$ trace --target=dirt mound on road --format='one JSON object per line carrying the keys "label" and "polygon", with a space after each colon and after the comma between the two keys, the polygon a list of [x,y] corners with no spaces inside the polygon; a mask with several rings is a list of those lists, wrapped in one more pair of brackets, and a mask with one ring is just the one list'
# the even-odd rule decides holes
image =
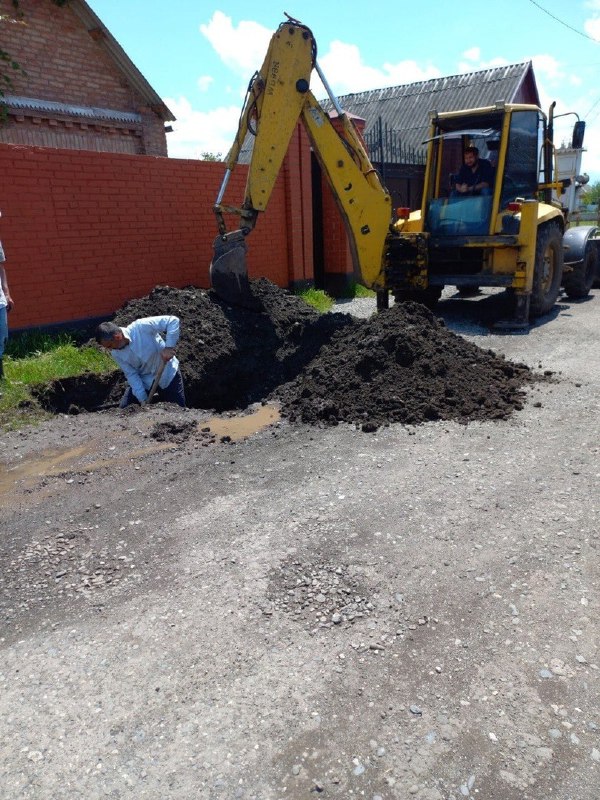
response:
{"label": "dirt mound on road", "polygon": [[[441,321],[420,304],[402,304],[363,321],[344,313],[320,314],[302,300],[262,279],[252,282],[252,290],[262,312],[231,307],[211,293],[195,288],[156,287],[148,296],[129,302],[117,312],[113,321],[123,326],[140,317],[175,313],[181,319],[181,335],[178,350],[189,406],[220,411],[245,408],[254,402],[275,399],[281,403],[283,415],[294,421],[315,424],[353,423],[368,431],[391,422],[414,424],[437,419],[503,419],[523,405],[523,385],[533,378],[527,366],[512,363],[477,347],[446,329]],[[56,410],[93,409],[84,376],[74,383],[45,391],[46,398],[54,397]],[[103,402],[116,396],[124,387],[121,373],[114,374],[112,386],[103,386]]]}
{"label": "dirt mound on road", "polygon": [[137,318],[155,315],[176,314],[181,320],[181,337],[177,349],[186,390],[186,399],[189,406],[220,411],[244,408],[269,396],[275,388],[298,376],[336,331],[352,326],[354,320],[346,314],[320,314],[298,297],[280,289],[264,278],[252,282],[253,293],[263,309],[261,313],[227,305],[219,300],[213,293],[194,288],[178,290],[168,287],[157,287],[147,297],[130,301],[116,314],[115,323],[124,326]]}
{"label": "dirt mound on road", "polygon": [[374,316],[367,321],[355,320],[352,326],[336,334],[304,372],[290,384],[279,389],[277,394],[283,405],[282,412],[293,421],[331,423],[348,422],[358,424],[367,432],[389,422],[416,424],[429,420],[452,419],[460,421],[507,418],[513,410],[521,408],[524,395],[520,388],[532,377],[527,366],[506,361],[489,350],[485,351],[447,330],[442,322],[420,304],[406,303]]}

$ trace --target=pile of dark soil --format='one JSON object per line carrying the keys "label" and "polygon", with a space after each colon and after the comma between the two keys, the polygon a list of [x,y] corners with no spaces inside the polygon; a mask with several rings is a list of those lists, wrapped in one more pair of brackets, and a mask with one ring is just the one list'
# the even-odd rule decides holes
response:
{"label": "pile of dark soil", "polygon": [[[244,408],[255,402],[277,399],[284,415],[293,421],[315,424],[353,423],[368,431],[391,422],[414,424],[437,419],[452,419],[464,422],[477,419],[504,419],[523,405],[523,386],[534,377],[525,365],[512,363],[477,347],[446,329],[441,321],[420,304],[406,303],[362,321],[343,313],[320,314],[303,301],[262,278],[251,285],[260,312],[229,306],[212,293],[195,288],[156,287],[147,297],[131,301],[118,311],[113,321],[123,326],[140,317],[175,313],[181,320],[181,337],[177,349],[186,388],[187,403],[192,407],[221,411]],[[78,382],[45,391],[57,410],[92,409],[90,398],[98,388],[97,379],[81,377]],[[118,397],[124,387],[121,373],[116,373],[110,386],[103,382],[97,408]]]}
{"label": "pile of dark soil", "polygon": [[406,302],[366,320],[355,320],[352,326],[335,334],[305,371],[292,382],[277,391],[282,404],[282,413],[293,421],[336,424],[343,422],[360,424],[363,430],[369,431],[391,422],[415,424],[430,420],[449,419],[465,422],[472,420],[505,419],[516,409],[521,409],[524,397],[523,385],[534,377],[527,366],[509,362],[488,350],[483,350],[446,329],[443,322],[421,304]]}
{"label": "pile of dark soil", "polygon": [[279,288],[264,278],[251,282],[255,298],[263,310],[259,312],[231,306],[219,300],[214,293],[195,288],[178,290],[168,287],[157,287],[146,297],[128,302],[115,316],[114,323],[124,326],[137,318],[172,313],[180,318],[181,336],[177,349],[185,385],[187,404],[192,407],[222,411],[243,408],[267,398],[276,388],[299,375],[336,331],[352,326],[354,320],[346,314],[320,314],[301,299]]}

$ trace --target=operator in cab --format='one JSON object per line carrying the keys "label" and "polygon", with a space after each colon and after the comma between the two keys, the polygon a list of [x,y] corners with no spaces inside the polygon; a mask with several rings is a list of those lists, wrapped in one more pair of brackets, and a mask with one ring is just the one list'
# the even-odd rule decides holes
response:
{"label": "operator in cab", "polygon": [[493,183],[493,168],[488,160],[479,158],[479,149],[472,145],[465,148],[464,155],[464,162],[457,176],[453,194],[457,196],[490,195]]}

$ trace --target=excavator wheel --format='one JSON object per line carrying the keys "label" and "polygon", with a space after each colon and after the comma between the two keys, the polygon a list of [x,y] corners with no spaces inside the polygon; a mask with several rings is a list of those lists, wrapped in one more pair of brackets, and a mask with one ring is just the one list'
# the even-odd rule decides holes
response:
{"label": "excavator wheel", "polygon": [[424,290],[408,289],[398,289],[393,292],[396,303],[407,302],[418,302],[425,306],[431,310],[435,308],[442,294],[442,287],[435,286],[431,286]]}
{"label": "excavator wheel", "polygon": [[570,299],[580,299],[586,297],[589,293],[594,283],[597,274],[599,261],[597,249],[588,243],[585,251],[583,260],[573,268],[573,271],[565,275],[563,281],[564,288],[567,295]]}
{"label": "excavator wheel", "polygon": [[551,223],[540,226],[538,231],[536,248],[534,272],[529,314],[531,318],[538,317],[549,312],[555,304],[560,290],[563,272],[563,256],[562,233],[558,225]]}

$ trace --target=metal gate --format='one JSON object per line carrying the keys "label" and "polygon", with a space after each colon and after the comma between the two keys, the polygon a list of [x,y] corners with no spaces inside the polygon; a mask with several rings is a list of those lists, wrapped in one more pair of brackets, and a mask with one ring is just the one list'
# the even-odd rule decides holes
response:
{"label": "metal gate", "polygon": [[408,207],[412,210],[419,208],[423,189],[426,155],[425,148],[410,147],[403,144],[400,131],[392,129],[379,117],[364,137],[371,162],[378,171],[382,181],[390,193],[393,207]]}

